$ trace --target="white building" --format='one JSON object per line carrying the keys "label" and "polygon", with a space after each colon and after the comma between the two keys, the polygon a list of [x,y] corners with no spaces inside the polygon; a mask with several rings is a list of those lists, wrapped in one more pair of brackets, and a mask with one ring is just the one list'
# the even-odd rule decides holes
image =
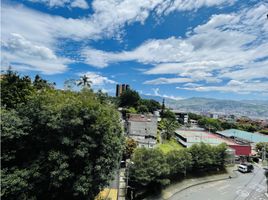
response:
{"label": "white building", "polygon": [[127,132],[128,136],[132,138],[138,142],[139,147],[147,147],[151,148],[156,144],[157,126],[157,116],[153,115],[152,115],[131,114],[130,114],[126,122]]}

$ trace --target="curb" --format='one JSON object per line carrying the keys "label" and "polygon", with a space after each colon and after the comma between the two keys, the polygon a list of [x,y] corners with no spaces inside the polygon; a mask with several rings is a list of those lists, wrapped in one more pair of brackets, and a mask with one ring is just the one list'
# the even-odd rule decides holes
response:
{"label": "curb", "polygon": [[223,178],[211,180],[205,181],[198,183],[190,185],[179,190],[175,192],[167,198],[163,198],[164,200],[168,200],[169,199],[173,196],[183,191],[195,186],[201,185],[207,183],[215,182],[219,181],[226,180],[233,178],[237,178],[238,177],[237,173],[235,173],[237,170],[233,170],[233,173],[236,175],[234,176],[230,176],[226,178]]}

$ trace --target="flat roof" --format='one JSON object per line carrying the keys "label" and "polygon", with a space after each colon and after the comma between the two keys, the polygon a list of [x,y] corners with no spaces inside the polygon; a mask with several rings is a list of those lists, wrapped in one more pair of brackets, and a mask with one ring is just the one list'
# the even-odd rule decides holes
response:
{"label": "flat roof", "polygon": [[141,122],[151,122],[154,117],[155,119],[155,116],[151,115],[146,115],[136,114],[132,114],[130,115],[129,116],[128,121]]}
{"label": "flat roof", "polygon": [[222,135],[226,137],[235,137],[255,143],[260,142],[268,142],[268,136],[263,134],[257,133],[253,133],[245,131],[243,131],[236,129],[229,129],[227,130],[221,131],[217,132],[217,133]]}
{"label": "flat roof", "polygon": [[228,145],[237,145],[237,144],[230,140],[222,138],[219,136],[218,135],[203,131],[187,130],[176,130],[175,132],[179,135],[183,137],[187,140],[187,143],[192,143],[192,144],[196,143],[200,143],[203,142],[212,145],[217,145],[222,143],[226,143]]}

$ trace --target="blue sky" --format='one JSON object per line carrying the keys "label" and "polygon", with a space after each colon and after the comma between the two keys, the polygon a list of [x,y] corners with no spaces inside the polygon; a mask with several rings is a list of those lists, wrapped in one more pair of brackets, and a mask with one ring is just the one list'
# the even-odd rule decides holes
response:
{"label": "blue sky", "polygon": [[33,76],[40,73],[43,78],[56,83],[58,88],[64,88],[64,81],[70,79],[78,79],[81,75],[85,74],[91,79],[94,89],[101,89],[114,96],[116,83],[127,83],[134,89],[141,93],[177,99],[193,97],[207,97],[223,99],[268,99],[268,18],[268,1],[251,0],[246,1],[230,0],[110,0],[23,0],[17,1],[3,0],[1,10],[1,66],[3,70],[10,65],[22,74]]}

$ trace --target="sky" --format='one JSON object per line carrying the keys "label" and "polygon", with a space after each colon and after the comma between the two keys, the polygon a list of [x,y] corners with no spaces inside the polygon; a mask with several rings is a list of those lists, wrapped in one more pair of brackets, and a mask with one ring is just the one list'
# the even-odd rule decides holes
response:
{"label": "sky", "polygon": [[126,83],[141,94],[176,99],[181,99],[193,97],[201,97],[238,100],[249,99],[268,100],[268,0],[92,0],[23,0],[17,1],[1,0],[1,67],[3,71],[9,66],[21,74],[33,77],[38,74],[51,82],[55,82],[57,88],[63,89],[65,80],[76,79],[83,75],[87,75],[92,82],[93,90],[101,89],[111,95],[115,95],[115,85]]}

